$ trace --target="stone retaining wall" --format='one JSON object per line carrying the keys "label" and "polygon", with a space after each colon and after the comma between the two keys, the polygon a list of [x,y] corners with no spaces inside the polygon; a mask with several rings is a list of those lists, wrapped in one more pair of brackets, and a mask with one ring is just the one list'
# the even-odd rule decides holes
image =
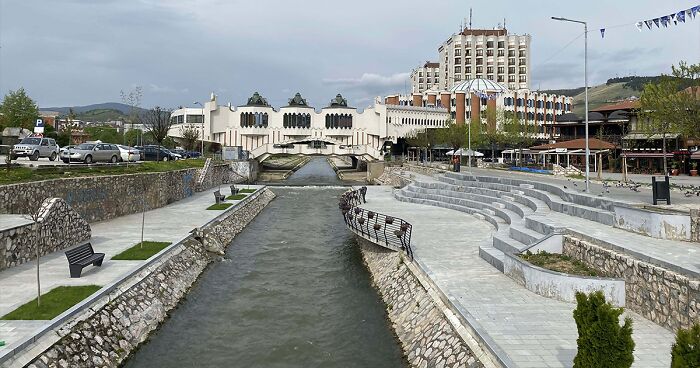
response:
{"label": "stone retaining wall", "polygon": [[586,264],[591,267],[605,273],[607,276],[625,279],[626,306],[650,320],[674,332],[679,328],[689,328],[693,323],[700,322],[698,311],[700,307],[700,281],[688,277],[682,274],[654,265],[588,242],[567,235],[564,238],[563,253]]}
{"label": "stone retaining wall", "polygon": [[83,313],[66,322],[57,331],[57,341],[31,361],[27,366],[32,368],[57,367],[118,367],[164,320],[170,311],[175,308],[210,262],[217,258],[217,254],[222,254],[228,244],[275,196],[266,188],[244,205],[233,209],[224,217],[209,224],[204,228],[169,249],[169,253],[153,265],[123,281],[112,293],[103,296],[83,309]]}
{"label": "stone retaining wall", "polygon": [[39,248],[39,256],[41,256],[82,243],[90,239],[91,231],[89,224],[61,198],[48,198],[38,207],[37,224],[31,223],[0,231],[0,271],[36,259],[37,253],[37,245]]}
{"label": "stone retaining wall", "polygon": [[358,241],[364,261],[372,276],[374,283],[386,305],[388,317],[404,351],[409,364],[413,367],[485,367],[458,333],[423,285],[408,267],[400,253],[380,247],[358,237]]}
{"label": "stone retaining wall", "polygon": [[[191,169],[154,173],[86,177],[57,179],[0,186],[0,213],[11,214],[26,214],[31,212],[32,204],[45,198],[62,198],[88,222],[95,222],[135,213],[141,212],[143,207],[143,199],[145,199],[147,209],[158,208],[193,195],[196,189],[196,182],[199,169]],[[231,179],[230,166],[224,163],[223,165],[212,165],[210,178],[205,181],[205,187],[209,188],[228,183]]]}

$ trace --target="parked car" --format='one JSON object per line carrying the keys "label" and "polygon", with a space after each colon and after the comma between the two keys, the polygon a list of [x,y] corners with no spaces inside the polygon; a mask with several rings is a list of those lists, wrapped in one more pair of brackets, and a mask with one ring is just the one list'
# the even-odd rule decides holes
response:
{"label": "parked car", "polygon": [[178,158],[174,154],[167,149],[161,146],[150,145],[142,148],[137,147],[141,152],[141,159],[145,161],[155,161],[159,160],[164,161],[176,160]]}
{"label": "parked car", "polygon": [[186,151],[188,158],[197,158],[201,157],[201,153],[196,151]]}
{"label": "parked car", "polygon": [[14,145],[10,154],[10,158],[13,160],[19,157],[27,157],[32,161],[36,161],[42,157],[49,158],[50,161],[54,161],[58,156],[59,152],[59,148],[54,139],[38,137],[26,137],[19,144]]}
{"label": "parked car", "polygon": [[70,154],[67,150],[61,152],[61,160],[66,163],[73,161],[83,162],[87,164],[90,164],[94,162],[108,162],[115,163],[119,161],[121,154],[119,149],[116,144],[102,143],[83,143],[70,150]]}
{"label": "parked car", "polygon": [[117,145],[120,151],[120,160],[124,162],[135,162],[141,160],[141,154],[139,150],[133,147],[122,145]]}
{"label": "parked car", "polygon": [[64,151],[72,150],[76,148],[78,146],[74,145],[68,145],[70,146],[65,146],[60,148],[59,155]]}
{"label": "parked car", "polygon": [[186,159],[190,157],[188,153],[188,152],[183,149],[171,149],[170,151],[175,154],[180,156],[181,159]]}

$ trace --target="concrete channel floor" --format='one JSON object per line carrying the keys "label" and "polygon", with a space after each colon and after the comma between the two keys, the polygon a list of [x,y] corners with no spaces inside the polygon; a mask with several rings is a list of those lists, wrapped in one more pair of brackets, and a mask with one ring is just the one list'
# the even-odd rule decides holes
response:
{"label": "concrete channel floor", "polygon": [[[465,213],[448,209],[402,202],[393,198],[391,187],[371,185],[368,189],[367,202],[363,208],[405,219],[413,225],[412,242],[417,261],[462,314],[472,316],[478,326],[515,367],[571,367],[576,353],[576,327],[572,314],[575,304],[558,301],[540,296],[517,284],[478,256],[478,246],[490,242],[491,233],[495,230],[489,224]],[[636,344],[634,367],[668,367],[670,363],[670,348],[675,336],[669,331],[628,310],[625,314],[633,319],[633,337]]]}
{"label": "concrete channel floor", "polygon": [[[81,278],[70,278],[68,263],[62,250],[41,257],[40,268],[41,289],[43,294],[58,286],[105,285],[109,283],[146,261],[112,261],[111,257],[140,242],[142,214],[138,213],[90,224],[92,231],[91,242],[95,251],[106,254],[102,267],[84,267]],[[144,240],[157,241],[176,241],[185,236],[193,229],[206,223],[223,212],[205,209],[214,203],[213,192],[217,189],[210,189],[166,206],[145,212]],[[36,297],[36,262],[32,261],[0,272],[0,316],[5,315]],[[0,351],[31,333],[47,321],[28,321],[0,320],[0,340],[5,340],[5,347],[0,347]],[[227,187],[222,189],[222,193],[228,193]],[[261,186],[250,185],[249,188],[253,189]],[[233,204],[239,201],[226,201]]]}

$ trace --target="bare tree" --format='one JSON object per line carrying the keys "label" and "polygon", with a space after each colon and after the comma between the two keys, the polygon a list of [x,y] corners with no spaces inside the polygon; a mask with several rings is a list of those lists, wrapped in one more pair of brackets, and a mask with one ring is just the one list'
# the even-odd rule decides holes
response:
{"label": "bare tree", "polygon": [[41,236],[41,230],[43,225],[42,221],[42,217],[44,213],[44,207],[47,197],[39,201],[33,202],[30,205],[29,213],[25,215],[29,219],[33,221],[32,228],[32,243],[35,244],[36,254],[36,267],[37,289],[37,306],[41,306],[41,294],[40,271],[40,262],[41,248],[44,243],[44,240]]}
{"label": "bare tree", "polygon": [[129,106],[129,111],[128,118],[132,130],[134,123],[138,122],[138,110],[141,104],[141,99],[143,94],[141,86],[136,86],[131,91],[125,92],[121,89],[120,94],[123,103]]}
{"label": "bare tree", "polygon": [[180,129],[180,134],[183,141],[184,148],[188,151],[193,151],[196,143],[199,138],[199,131],[197,128],[187,125],[183,125]]}
{"label": "bare tree", "polygon": [[[173,124],[170,118],[171,116],[171,111],[157,106],[145,112],[142,120],[145,127],[155,141],[161,146],[163,142],[168,135],[169,131]],[[160,160],[159,154],[161,150],[157,149],[157,159]]]}

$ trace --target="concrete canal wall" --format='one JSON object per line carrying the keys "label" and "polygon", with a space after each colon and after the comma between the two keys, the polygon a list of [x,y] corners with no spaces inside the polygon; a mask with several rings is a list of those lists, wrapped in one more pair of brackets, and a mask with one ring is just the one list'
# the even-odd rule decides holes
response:
{"label": "concrete canal wall", "polygon": [[245,227],[276,195],[264,187],[198,230],[170,246],[133,271],[111,284],[106,286],[89,298],[65,312],[44,329],[43,333],[29,340],[16,350],[9,366],[50,367],[117,367],[167,318],[169,313],[185,295],[208,265],[224,252],[226,247]]}
{"label": "concrete canal wall", "polygon": [[427,277],[415,264],[408,262],[403,253],[392,251],[374,244],[357,236],[357,239],[365,264],[372,276],[373,282],[385,303],[388,317],[411,367],[499,367],[466,329],[455,314],[446,305],[429,284]]}

